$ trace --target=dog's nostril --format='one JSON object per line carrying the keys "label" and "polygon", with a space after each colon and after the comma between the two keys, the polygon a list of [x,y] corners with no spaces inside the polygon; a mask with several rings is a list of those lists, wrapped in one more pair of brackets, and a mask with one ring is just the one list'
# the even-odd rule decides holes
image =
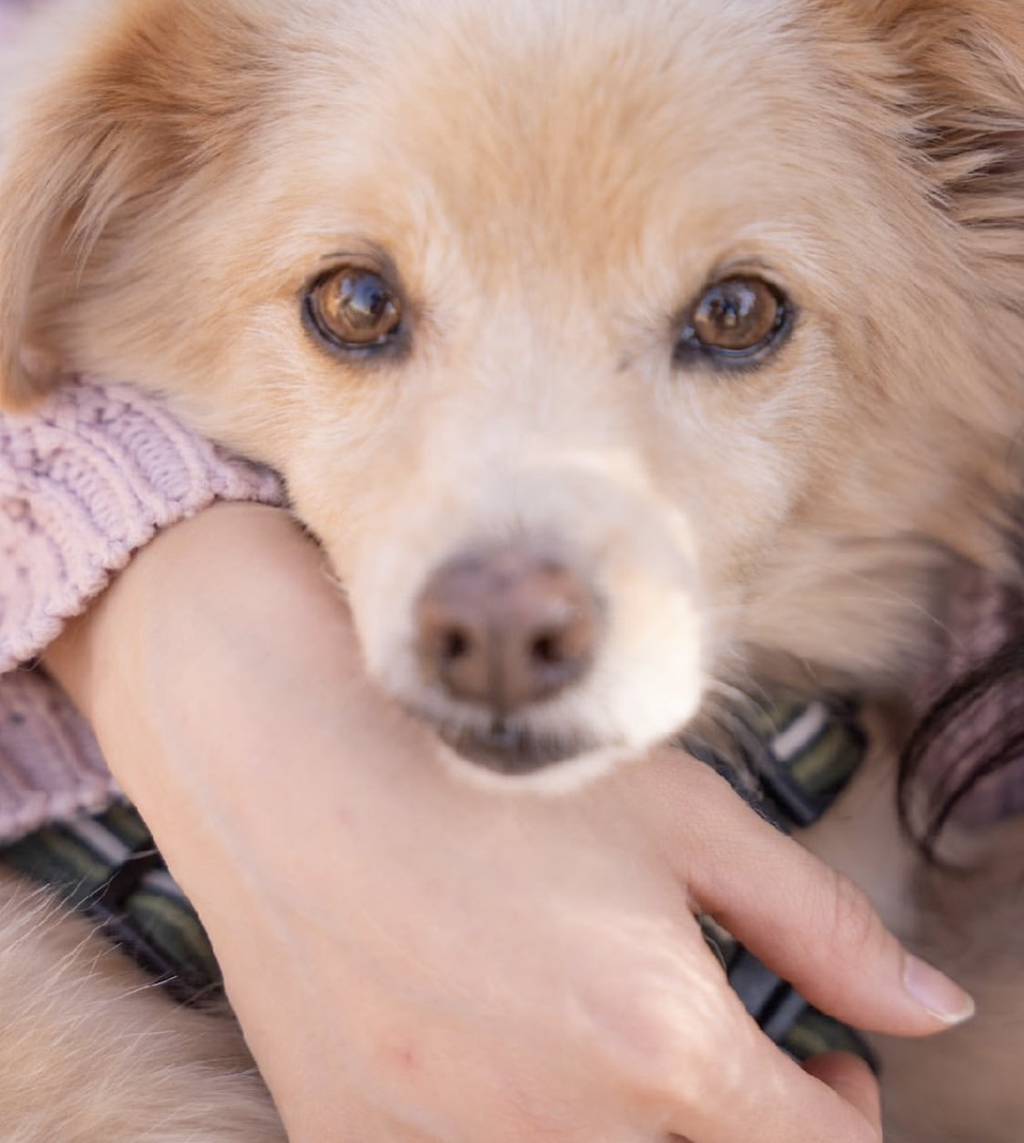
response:
{"label": "dog's nostril", "polygon": [[471,556],[445,565],[430,579],[417,605],[417,645],[421,668],[428,682],[443,687],[451,697],[485,708],[489,715],[499,718],[530,704],[548,699],[581,679],[592,662],[598,636],[599,618],[595,595],[579,573],[523,549],[509,547]]}
{"label": "dog's nostril", "polygon": [[442,642],[441,655],[446,662],[451,663],[466,656],[471,650],[471,637],[467,632],[457,629],[452,629],[445,634]]}
{"label": "dog's nostril", "polygon": [[540,663],[551,666],[561,664],[565,657],[562,642],[556,633],[548,632],[534,639],[531,649],[532,657]]}

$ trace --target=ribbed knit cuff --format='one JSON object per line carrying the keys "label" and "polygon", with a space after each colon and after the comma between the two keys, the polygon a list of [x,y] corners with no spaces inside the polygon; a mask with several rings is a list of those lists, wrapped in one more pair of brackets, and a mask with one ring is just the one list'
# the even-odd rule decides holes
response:
{"label": "ribbed knit cuff", "polygon": [[218,500],[280,504],[283,496],[279,480],[267,470],[233,458],[184,429],[155,399],[127,386],[107,386],[84,380],[64,386],[46,405],[26,415],[0,415],[0,674],[34,657],[58,636],[65,622],[80,613],[158,530],[191,516]]}
{"label": "ribbed knit cuff", "polygon": [[63,691],[41,671],[20,670],[0,676],[0,844],[11,843],[44,826],[104,810],[120,796],[118,787],[107,767],[91,729]]}

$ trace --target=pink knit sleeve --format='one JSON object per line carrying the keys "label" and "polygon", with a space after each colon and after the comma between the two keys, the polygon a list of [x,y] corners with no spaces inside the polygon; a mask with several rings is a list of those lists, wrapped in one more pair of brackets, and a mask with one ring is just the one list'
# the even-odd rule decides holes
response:
{"label": "pink knit sleeve", "polygon": [[0,415],[0,841],[9,840],[43,823],[103,806],[116,792],[90,731],[58,688],[30,663],[58,636],[67,620],[83,612],[110,580],[157,531],[197,513],[217,500],[282,503],[281,484],[272,472],[231,457],[183,428],[155,399],[127,386],[106,386],[85,380],[65,386],[45,405],[27,415]]}

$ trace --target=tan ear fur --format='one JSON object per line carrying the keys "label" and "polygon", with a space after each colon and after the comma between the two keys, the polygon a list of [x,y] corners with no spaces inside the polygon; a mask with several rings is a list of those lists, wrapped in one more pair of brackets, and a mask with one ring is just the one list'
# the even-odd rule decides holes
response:
{"label": "tan ear fur", "polygon": [[94,10],[95,29],[62,57],[46,61],[47,79],[30,87],[3,146],[0,167],[0,406],[13,409],[30,403],[58,380],[62,369],[76,364],[62,361],[61,314],[88,276],[95,251],[110,231],[153,209],[155,199],[183,185],[247,136],[246,118],[253,116],[268,77],[270,54],[253,50],[254,28],[238,5],[190,0],[135,0],[116,6],[117,19]]}
{"label": "tan ear fur", "polygon": [[917,152],[922,156],[937,199],[953,220],[969,230],[968,251],[984,263],[984,276],[1008,306],[1021,311],[1024,294],[1024,62],[1024,5],[1017,0],[851,0],[840,5],[827,5],[861,26],[871,40],[885,47],[894,65],[887,95],[915,128],[913,137]]}

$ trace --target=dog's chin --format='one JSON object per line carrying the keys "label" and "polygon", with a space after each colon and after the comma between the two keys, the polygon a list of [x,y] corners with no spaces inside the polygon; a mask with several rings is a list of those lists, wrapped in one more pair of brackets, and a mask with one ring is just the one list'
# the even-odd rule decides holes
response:
{"label": "dog's chin", "polygon": [[453,752],[467,763],[506,777],[528,777],[551,767],[567,764],[593,752],[598,745],[575,736],[559,737],[536,733],[526,728],[509,725],[497,725],[485,730],[470,727],[438,729],[439,737]]}
{"label": "dog's chin", "polygon": [[606,773],[633,753],[622,743],[603,743],[580,732],[555,735],[524,725],[506,724],[487,727],[443,724],[418,709],[413,715],[430,726],[437,735],[440,755],[447,768],[460,780],[491,789],[553,794],[573,791]]}
{"label": "dog's chin", "polygon": [[530,763],[520,758],[496,757],[489,748],[482,757],[469,757],[459,736],[460,748],[456,749],[447,738],[438,735],[438,748],[441,761],[456,779],[482,789],[509,794],[527,794],[553,796],[573,793],[606,775],[637,754],[624,746],[601,746],[562,755],[558,761],[539,762],[534,755]]}

